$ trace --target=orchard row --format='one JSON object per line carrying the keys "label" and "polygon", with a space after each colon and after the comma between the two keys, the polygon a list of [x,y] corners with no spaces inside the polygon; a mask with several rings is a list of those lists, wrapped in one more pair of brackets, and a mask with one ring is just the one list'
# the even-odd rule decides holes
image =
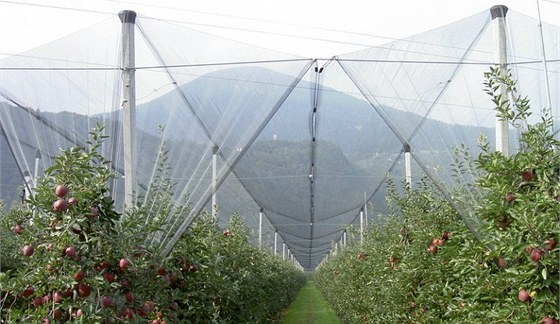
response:
{"label": "orchard row", "polygon": [[249,241],[251,233],[238,217],[231,217],[228,229],[220,229],[217,220],[208,215],[199,217],[178,243],[170,255],[162,256],[156,245],[150,245],[147,239],[162,234],[163,216],[174,211],[170,190],[170,181],[162,175],[152,197],[148,197],[149,207],[137,206],[124,215],[117,213],[109,196],[108,183],[113,175],[97,151],[103,139],[101,129],[92,133],[92,144],[86,148],[73,148],[62,152],[52,167],[46,170],[33,196],[25,206],[15,207],[1,217],[0,322],[57,323],[67,322],[90,323],[148,322],[153,323],[194,323],[209,322],[226,323],[269,322],[277,319],[305,281],[303,274],[288,263],[251,245]]}
{"label": "orchard row", "polygon": [[[506,83],[515,101],[510,103],[494,93],[498,88],[494,86],[488,90],[501,113],[507,117],[513,127],[521,127],[520,150],[509,158],[498,152],[493,152],[487,143],[482,142],[480,155],[473,159],[466,149],[459,149],[455,166],[457,185],[451,192],[452,198],[439,192],[438,187],[426,181],[415,184],[413,189],[406,183],[401,194],[392,183],[387,198],[392,208],[389,215],[380,216],[366,234],[364,243],[346,247],[321,265],[315,281],[344,323],[557,323],[560,316],[559,237],[560,231],[560,143],[554,135],[552,118],[546,115],[539,124],[527,125],[528,102],[516,93],[515,84],[510,78],[497,75],[495,71],[489,75],[489,85],[497,84],[495,79]],[[472,175],[477,179],[473,182],[462,180]]]}

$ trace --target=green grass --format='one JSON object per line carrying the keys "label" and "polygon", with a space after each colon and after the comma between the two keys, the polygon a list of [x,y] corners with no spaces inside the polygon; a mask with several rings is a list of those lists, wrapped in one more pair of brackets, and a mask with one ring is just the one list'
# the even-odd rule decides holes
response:
{"label": "green grass", "polygon": [[281,324],[309,324],[313,323],[322,324],[337,324],[341,323],[334,312],[317,289],[312,281],[308,281],[298,293],[294,301],[285,312]]}

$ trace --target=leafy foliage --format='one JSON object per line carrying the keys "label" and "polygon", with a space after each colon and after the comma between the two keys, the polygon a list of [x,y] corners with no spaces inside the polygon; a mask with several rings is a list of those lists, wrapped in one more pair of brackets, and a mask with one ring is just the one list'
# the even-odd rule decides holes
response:
{"label": "leafy foliage", "polygon": [[1,217],[2,243],[0,277],[0,322],[50,323],[55,322],[111,323],[115,322],[188,323],[265,322],[277,317],[303,283],[303,275],[291,265],[248,244],[249,231],[237,218],[233,218],[230,226],[231,235],[224,235],[213,218],[204,216],[184,236],[171,256],[163,257],[160,250],[147,244],[147,239],[161,234],[164,223],[171,213],[188,212],[188,208],[175,208],[171,195],[173,184],[167,176],[166,152],[163,144],[154,183],[144,202],[128,211],[125,218],[115,210],[107,185],[113,176],[108,162],[97,152],[104,139],[102,126],[92,132],[88,147],[77,147],[62,151],[40,181],[34,195],[22,206],[12,209]]}
{"label": "leafy foliage", "polygon": [[[488,322],[513,323],[536,323],[548,318],[553,322],[559,318],[559,253],[558,242],[560,214],[559,143],[552,134],[552,118],[545,113],[540,123],[528,126],[526,119],[530,116],[528,99],[519,97],[511,76],[493,68],[487,75],[487,89],[500,115],[516,127],[522,128],[520,152],[509,157],[491,150],[489,143],[481,142],[482,152],[473,163],[459,159],[456,166],[458,174],[473,167],[478,177],[474,186],[463,183],[454,192],[460,199],[467,196],[475,203],[474,209],[481,237],[478,241],[459,220],[456,209],[429,184],[423,181],[414,191],[405,185],[404,194],[399,196],[392,183],[388,199],[393,206],[391,214],[379,219],[367,234],[364,244],[349,247],[321,267],[316,277],[318,285],[343,321],[355,323],[403,322],[424,323],[431,322],[477,323]],[[511,100],[502,97],[499,89],[503,83]]]}

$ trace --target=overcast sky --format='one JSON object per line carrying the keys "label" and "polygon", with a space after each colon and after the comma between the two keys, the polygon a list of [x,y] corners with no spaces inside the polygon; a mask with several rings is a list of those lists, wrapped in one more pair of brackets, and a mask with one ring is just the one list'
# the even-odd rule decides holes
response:
{"label": "overcast sky", "polygon": [[62,37],[111,17],[124,9],[136,10],[140,15],[187,23],[193,28],[261,46],[306,57],[325,58],[385,43],[394,38],[402,38],[441,26],[486,10],[497,4],[503,4],[516,11],[538,18],[537,3],[540,7],[543,21],[560,25],[560,0],[387,0],[383,1],[373,0],[283,0],[279,1],[263,0],[208,0],[200,1],[166,0],[0,0],[0,53],[11,54],[19,53]]}

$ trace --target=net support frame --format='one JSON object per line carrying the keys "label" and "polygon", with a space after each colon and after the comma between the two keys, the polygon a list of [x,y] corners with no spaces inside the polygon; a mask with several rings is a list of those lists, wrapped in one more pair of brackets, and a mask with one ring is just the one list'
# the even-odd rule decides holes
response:
{"label": "net support frame", "polygon": [[123,99],[122,103],[123,113],[123,136],[124,158],[125,199],[125,208],[132,208],[134,203],[135,173],[135,152],[136,114],[135,65],[135,45],[134,32],[136,16],[135,11],[125,10],[118,13],[122,26],[122,40],[121,44],[122,56],[122,73]]}
{"label": "net support frame", "polygon": [[[494,26],[494,34],[496,45],[496,62],[500,70],[500,75],[506,75],[507,71],[507,45],[506,22],[506,15],[508,10],[507,6],[500,5],[494,6],[490,9]],[[496,117],[495,131],[496,143],[496,151],[501,153],[505,156],[509,156],[509,146],[508,121],[497,114]],[[500,93],[502,100],[506,100],[507,92],[506,85],[502,83],[500,86]]]}

